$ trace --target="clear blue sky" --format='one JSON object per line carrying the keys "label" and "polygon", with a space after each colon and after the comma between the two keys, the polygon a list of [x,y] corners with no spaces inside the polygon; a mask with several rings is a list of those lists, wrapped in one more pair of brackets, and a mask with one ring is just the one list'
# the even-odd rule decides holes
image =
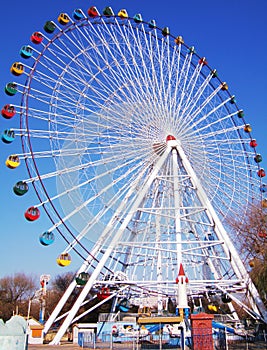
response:
{"label": "clear blue sky", "polygon": [[[33,31],[42,31],[43,24],[48,20],[56,20],[60,12],[66,12],[71,15],[74,8],[81,8],[85,11],[94,4],[100,11],[107,6],[111,6],[116,13],[122,8],[126,8],[130,16],[140,12],[145,20],[155,19],[159,27],[169,26],[173,35],[182,35],[186,43],[195,47],[199,55],[206,57],[210,65],[217,69],[222,80],[228,83],[230,92],[236,96],[239,107],[245,111],[246,120],[253,126],[252,134],[258,141],[258,151],[264,158],[262,165],[267,170],[267,35],[267,0],[250,1],[232,0],[217,1],[211,0],[202,1],[196,0],[181,1],[177,0],[161,1],[157,0],[133,1],[126,0],[94,1],[96,2],[59,0],[53,1],[39,1],[25,0],[24,2],[13,0],[12,2],[6,1],[1,5],[0,38],[1,47],[0,54],[2,92],[0,92],[1,107],[7,103],[4,87],[6,83],[13,80],[9,70],[12,63],[19,59],[19,50],[21,46],[30,42],[29,38]],[[0,160],[1,164],[1,233],[0,256],[0,277],[18,272],[24,272],[38,276],[44,273],[53,275],[67,271],[57,266],[55,259],[64,247],[59,238],[54,245],[47,248],[41,246],[38,241],[39,234],[51,226],[44,213],[38,222],[29,223],[25,220],[23,215],[26,208],[33,204],[38,203],[33,190],[26,197],[18,198],[12,192],[13,185],[22,178],[27,178],[27,173],[23,166],[13,171],[6,168],[4,164],[7,155],[13,153],[21,153],[19,139],[11,145],[1,144]],[[1,118],[1,130],[15,125]],[[79,262],[74,262],[71,269],[75,270]]]}

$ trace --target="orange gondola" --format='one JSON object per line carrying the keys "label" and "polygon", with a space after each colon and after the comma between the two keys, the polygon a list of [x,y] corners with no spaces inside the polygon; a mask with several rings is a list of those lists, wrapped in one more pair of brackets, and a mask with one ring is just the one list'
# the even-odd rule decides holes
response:
{"label": "orange gondola", "polygon": [[245,124],[244,129],[245,132],[248,133],[252,131],[252,126],[251,128],[250,124]]}

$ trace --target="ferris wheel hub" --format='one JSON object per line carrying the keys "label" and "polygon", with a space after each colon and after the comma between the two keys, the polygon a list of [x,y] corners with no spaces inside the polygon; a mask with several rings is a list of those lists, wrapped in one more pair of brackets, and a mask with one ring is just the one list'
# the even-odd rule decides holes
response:
{"label": "ferris wheel hub", "polygon": [[177,147],[178,143],[178,141],[177,141],[175,136],[168,134],[170,135],[167,135],[166,139],[166,143],[173,148],[173,147]]}

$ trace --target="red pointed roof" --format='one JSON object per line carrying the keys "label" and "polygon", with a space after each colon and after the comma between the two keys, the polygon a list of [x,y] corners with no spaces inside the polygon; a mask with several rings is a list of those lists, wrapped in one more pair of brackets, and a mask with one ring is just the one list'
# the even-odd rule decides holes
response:
{"label": "red pointed roof", "polygon": [[185,276],[185,272],[184,271],[183,266],[181,263],[180,266],[178,276]]}

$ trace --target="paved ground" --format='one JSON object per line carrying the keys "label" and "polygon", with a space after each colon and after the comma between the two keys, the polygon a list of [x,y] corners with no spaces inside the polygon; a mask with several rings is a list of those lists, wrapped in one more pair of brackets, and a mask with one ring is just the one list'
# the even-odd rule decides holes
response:
{"label": "paved ground", "polygon": [[[50,345],[46,344],[42,345],[28,345],[28,350],[49,350],[47,349],[56,350],[60,349],[63,350],[81,350],[81,348],[79,345],[70,343],[64,343],[60,345]],[[86,349],[89,350],[89,348]]]}
{"label": "paved ground", "polygon": [[[28,350],[49,350],[47,349],[54,350],[82,350],[82,349],[79,345],[70,343],[63,343],[60,345],[55,346],[49,345],[28,345]],[[258,342],[260,343],[239,344],[232,344],[228,345],[228,349],[231,350],[267,350],[267,343],[265,342]],[[101,350],[105,350],[110,349],[110,344],[97,344],[97,349],[101,348]],[[93,348],[86,348],[86,350],[93,350]],[[125,349],[121,343],[122,347],[120,348],[125,350]]]}

